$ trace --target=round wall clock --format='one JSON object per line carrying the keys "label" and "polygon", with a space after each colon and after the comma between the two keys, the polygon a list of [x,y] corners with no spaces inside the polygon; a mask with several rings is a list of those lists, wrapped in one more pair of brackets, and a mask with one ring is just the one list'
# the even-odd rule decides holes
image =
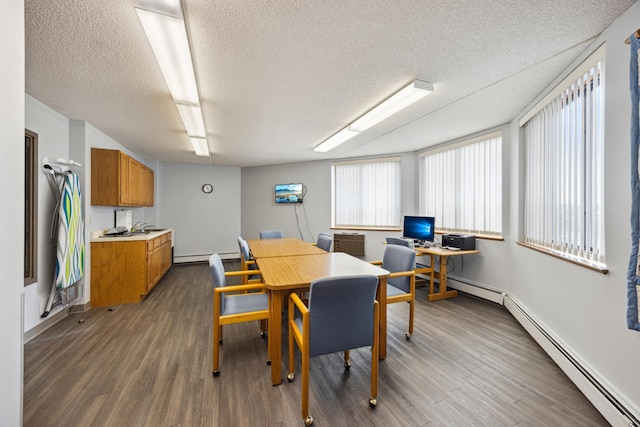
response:
{"label": "round wall clock", "polygon": [[210,184],[204,184],[202,187],[202,191],[207,194],[208,194],[212,193],[213,189],[213,186]]}

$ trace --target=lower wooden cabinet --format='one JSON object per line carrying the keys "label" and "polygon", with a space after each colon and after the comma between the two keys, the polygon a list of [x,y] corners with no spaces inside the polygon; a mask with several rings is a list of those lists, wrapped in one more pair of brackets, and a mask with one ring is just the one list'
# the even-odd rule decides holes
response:
{"label": "lower wooden cabinet", "polygon": [[162,278],[170,268],[172,263],[171,238],[171,233],[169,232],[148,240],[127,240],[91,242],[91,296],[90,303],[92,307],[99,307],[123,304],[138,303],[145,297]]}

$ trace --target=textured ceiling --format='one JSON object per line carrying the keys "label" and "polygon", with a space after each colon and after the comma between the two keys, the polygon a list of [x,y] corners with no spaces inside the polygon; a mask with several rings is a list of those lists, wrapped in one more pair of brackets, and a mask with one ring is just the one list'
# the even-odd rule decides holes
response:
{"label": "textured ceiling", "polygon": [[[200,91],[211,157],[196,157],[133,6],[133,0],[92,1],[82,0],[25,0],[26,47],[26,92],[69,118],[86,121],[147,160],[234,166],[251,166],[413,151],[506,123],[521,110],[594,40],[600,33],[633,4],[634,0],[538,0],[530,2],[507,0],[378,1],[364,0],[263,1],[253,0],[182,0]],[[434,93],[326,154],[315,153],[312,148],[415,78],[433,83]]]}

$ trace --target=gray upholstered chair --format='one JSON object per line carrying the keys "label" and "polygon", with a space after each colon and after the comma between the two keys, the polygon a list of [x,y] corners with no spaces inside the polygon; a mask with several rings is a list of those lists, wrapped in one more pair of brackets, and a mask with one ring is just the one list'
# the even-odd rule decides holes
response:
{"label": "gray upholstered chair", "polygon": [[[435,265],[434,256],[431,254],[426,254],[420,253],[415,255],[417,259],[420,256],[429,256],[430,260],[430,264],[428,265],[416,261],[414,268],[416,275],[421,274],[429,274],[429,279],[430,293],[434,292],[433,291],[434,281],[434,269]],[[409,241],[401,238],[391,236],[387,236],[386,239],[387,244],[392,244],[410,247]]]}
{"label": "gray upholstered chair", "polygon": [[[251,257],[248,242],[240,236],[237,237],[241,258],[241,270],[259,270],[254,258]],[[258,275],[255,274],[251,275],[242,275],[242,283],[245,284],[251,282],[259,282],[262,278]]]}
{"label": "gray upholstered chair", "polygon": [[213,316],[213,377],[218,376],[220,372],[219,367],[219,347],[222,342],[222,329],[223,325],[259,320],[261,324],[261,336],[266,337],[266,325],[269,314],[268,294],[264,290],[264,284],[255,283],[242,285],[226,285],[226,277],[234,277],[250,274],[259,274],[259,270],[253,270],[226,272],[219,254],[214,254],[208,259],[214,287]]}
{"label": "gray upholstered chair", "polygon": [[356,276],[328,277],[313,281],[310,286],[308,308],[296,293],[290,293],[288,307],[289,359],[289,368],[288,381],[293,382],[295,367],[294,341],[302,353],[302,416],[307,426],[312,425],[313,419],[308,412],[309,390],[309,358],[316,356],[344,351],[344,369],[350,368],[349,349],[371,346],[371,396],[368,404],[373,408],[377,403],[379,312],[378,303],[375,299],[378,281],[375,275],[358,275]]}
{"label": "gray upholstered chair", "polygon": [[319,234],[317,239],[316,246],[328,252],[330,252],[333,241],[333,239],[329,236],[325,234]]}
{"label": "gray upholstered chair", "polygon": [[264,230],[260,231],[260,239],[268,239],[279,238],[283,238],[284,234],[282,230]]}
{"label": "gray upholstered chair", "polygon": [[390,244],[386,245],[382,261],[375,261],[371,264],[376,264],[389,271],[390,275],[387,281],[387,304],[408,301],[410,306],[409,321],[409,326],[408,331],[405,335],[406,339],[410,339],[413,333],[414,319],[415,291],[415,271],[414,269],[416,254],[414,250],[408,247],[399,245]]}

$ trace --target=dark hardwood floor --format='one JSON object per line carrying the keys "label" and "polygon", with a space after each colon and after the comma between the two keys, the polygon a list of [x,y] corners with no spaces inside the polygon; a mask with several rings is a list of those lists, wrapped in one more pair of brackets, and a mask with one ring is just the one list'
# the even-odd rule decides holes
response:
{"label": "dark hardwood floor", "polygon": [[[299,355],[296,381],[272,387],[267,358],[267,340],[260,338],[257,322],[226,326],[221,351],[221,375],[212,377],[211,360],[212,289],[208,265],[200,264],[175,266],[142,304],[93,309],[85,313],[73,314],[24,345],[24,426],[304,426],[300,413]],[[609,424],[503,307],[465,295],[449,300],[426,303],[426,288],[420,287],[417,292],[415,330],[410,342],[404,339],[408,321],[408,305],[401,303],[389,306],[388,337],[388,357],[380,363],[378,402],[376,409],[369,409],[369,350],[352,351],[352,369],[343,370],[341,353],[311,359],[310,412],[318,426],[603,426]],[[226,263],[228,269],[238,268],[238,262]],[[283,377],[288,372],[284,350]]]}

